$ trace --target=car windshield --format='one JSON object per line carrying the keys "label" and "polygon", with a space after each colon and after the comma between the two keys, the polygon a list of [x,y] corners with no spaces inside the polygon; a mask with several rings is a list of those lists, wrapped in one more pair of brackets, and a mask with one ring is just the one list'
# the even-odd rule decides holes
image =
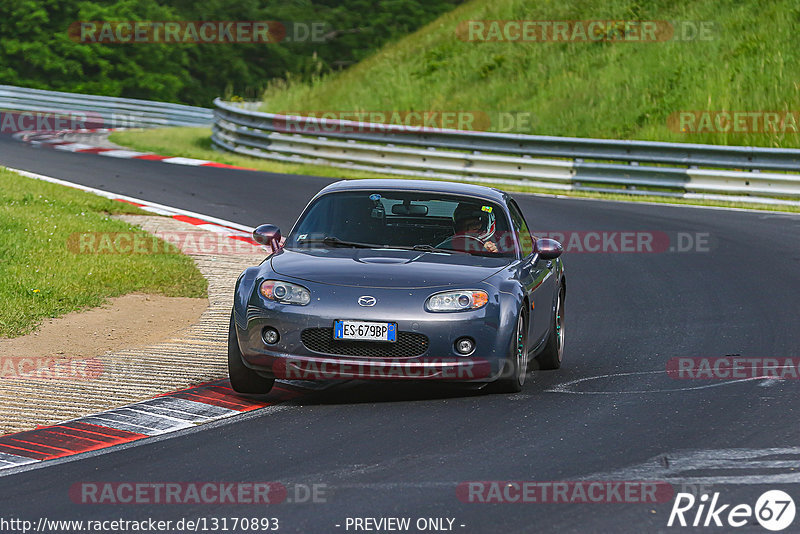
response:
{"label": "car windshield", "polygon": [[317,199],[306,211],[288,237],[285,246],[291,248],[324,247],[381,248],[404,249],[443,254],[471,254],[495,256],[514,256],[516,252],[516,240],[509,230],[508,219],[500,205],[486,200],[472,197],[425,192],[391,191],[352,191],[326,194]]}

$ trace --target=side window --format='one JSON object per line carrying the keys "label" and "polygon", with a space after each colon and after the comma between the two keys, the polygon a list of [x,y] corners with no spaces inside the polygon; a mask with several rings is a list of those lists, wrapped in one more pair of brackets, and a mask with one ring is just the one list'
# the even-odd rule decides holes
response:
{"label": "side window", "polygon": [[533,252],[533,241],[529,230],[521,211],[514,200],[510,200],[508,205],[509,205],[510,212],[515,233],[520,244],[523,257],[526,257]]}

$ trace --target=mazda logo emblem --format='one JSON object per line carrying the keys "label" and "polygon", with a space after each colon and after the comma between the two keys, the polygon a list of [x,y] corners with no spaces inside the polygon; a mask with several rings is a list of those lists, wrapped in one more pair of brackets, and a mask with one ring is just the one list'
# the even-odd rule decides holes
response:
{"label": "mazda logo emblem", "polygon": [[360,306],[369,307],[374,306],[376,303],[376,298],[372,296],[362,296],[358,298],[358,303]]}

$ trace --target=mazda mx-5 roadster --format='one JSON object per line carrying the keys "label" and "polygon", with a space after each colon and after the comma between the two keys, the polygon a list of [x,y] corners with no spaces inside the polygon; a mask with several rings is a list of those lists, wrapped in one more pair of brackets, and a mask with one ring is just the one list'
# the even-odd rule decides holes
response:
{"label": "mazda mx-5 roadster", "polygon": [[564,351],[564,305],[566,286],[561,244],[551,239],[533,237],[516,202],[505,192],[486,187],[454,183],[410,180],[357,180],[336,182],[323,189],[311,200],[286,238],[276,226],[265,224],[256,228],[252,237],[270,252],[259,266],[247,268],[237,280],[228,338],[228,363],[231,388],[240,393],[269,393],[275,378],[291,380],[437,380],[490,385],[497,392],[520,392],[530,368],[559,369]]}

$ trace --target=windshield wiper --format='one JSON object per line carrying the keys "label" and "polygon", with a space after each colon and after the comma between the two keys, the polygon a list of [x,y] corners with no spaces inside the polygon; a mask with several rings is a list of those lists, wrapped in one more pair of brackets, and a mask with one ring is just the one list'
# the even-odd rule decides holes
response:
{"label": "windshield wiper", "polygon": [[466,250],[444,249],[425,244],[419,244],[412,247],[395,247],[398,248],[404,248],[410,250],[429,252],[453,254],[465,254],[476,255],[484,257],[498,253],[492,253],[486,250],[473,250],[475,251]]}
{"label": "windshield wiper", "polygon": [[298,245],[320,243],[332,246],[360,248],[381,248],[381,245],[377,245],[357,242],[345,241],[339,239],[338,237],[328,236],[323,238],[306,239],[298,242]]}
{"label": "windshield wiper", "polygon": [[411,250],[427,252],[443,253],[452,254],[458,252],[458,251],[447,249],[443,249],[435,247],[430,245],[424,244],[417,244],[410,248]]}
{"label": "windshield wiper", "polygon": [[386,249],[408,250],[433,253],[442,253],[451,254],[464,252],[455,250],[438,248],[427,244],[417,244],[412,246],[372,244],[357,242],[345,241],[333,236],[329,236],[322,238],[315,238],[298,241],[297,245],[312,244],[317,244],[319,243],[331,246],[359,248]]}
{"label": "windshield wiper", "polygon": [[450,249],[443,249],[435,247],[425,244],[418,244],[413,246],[393,245],[385,245],[381,247],[383,248],[390,249],[415,251],[437,253],[447,253],[445,254],[461,253],[461,251],[452,250]]}

